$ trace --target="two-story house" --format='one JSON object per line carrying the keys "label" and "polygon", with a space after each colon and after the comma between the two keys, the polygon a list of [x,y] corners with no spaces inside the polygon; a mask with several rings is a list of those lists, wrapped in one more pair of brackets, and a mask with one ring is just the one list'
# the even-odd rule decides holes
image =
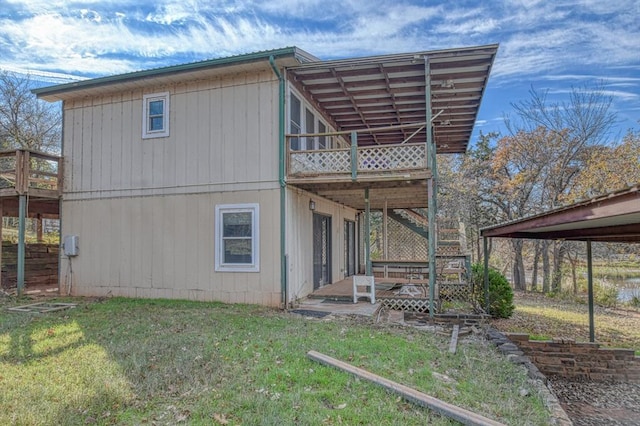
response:
{"label": "two-story house", "polygon": [[430,264],[435,264],[436,153],[463,153],[467,148],[498,45],[325,61],[293,47],[100,78],[34,90],[40,99],[63,102],[63,186],[61,202],[61,234],[78,236],[77,256],[62,256],[60,283],[68,283],[74,295],[177,298],[285,306],[319,288],[358,273],[371,273],[368,233],[370,210],[426,212]]}

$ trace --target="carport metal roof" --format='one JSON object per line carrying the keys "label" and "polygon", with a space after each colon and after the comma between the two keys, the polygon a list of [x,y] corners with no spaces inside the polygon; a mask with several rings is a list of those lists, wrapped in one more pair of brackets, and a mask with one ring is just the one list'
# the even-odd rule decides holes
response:
{"label": "carport metal roof", "polygon": [[484,237],[494,237],[540,239],[555,239],[636,243],[640,243],[640,184],[631,187],[544,213],[482,229],[480,234]]}
{"label": "carport metal roof", "polygon": [[589,339],[592,343],[595,339],[592,251],[591,246],[591,241],[613,242],[640,243],[640,183],[634,186],[537,215],[490,227],[481,229],[481,235],[484,239],[485,265],[485,300],[488,306],[488,277],[487,238],[493,237],[514,238],[569,240],[586,241],[587,247],[587,281],[589,313]]}
{"label": "carport metal roof", "polygon": [[[372,129],[390,126],[399,126],[426,122],[427,100],[430,94],[436,149],[438,153],[464,153],[470,140],[482,98],[497,51],[498,44],[482,46],[328,61],[310,62],[286,68],[288,79],[326,114],[338,130],[343,131]],[[411,142],[426,142],[426,130],[423,126],[414,136],[415,128],[398,128],[383,132],[359,133],[358,146],[391,143],[397,144],[411,136]]]}

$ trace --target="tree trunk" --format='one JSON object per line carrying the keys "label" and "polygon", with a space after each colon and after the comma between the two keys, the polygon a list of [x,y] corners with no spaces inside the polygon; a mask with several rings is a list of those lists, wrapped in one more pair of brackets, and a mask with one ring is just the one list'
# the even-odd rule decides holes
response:
{"label": "tree trunk", "polygon": [[573,291],[574,295],[578,295],[577,273],[576,268],[577,262],[575,261],[571,261],[572,280],[573,282]]}
{"label": "tree trunk", "polygon": [[526,286],[524,266],[523,255],[522,256],[523,246],[523,241],[520,239],[513,239],[512,244],[514,252],[514,256],[513,273],[512,277],[515,290],[526,290]]}
{"label": "tree trunk", "polygon": [[542,250],[543,272],[543,290],[542,288],[543,293],[548,293],[550,290],[550,270],[549,247],[549,242],[545,240],[542,244]]}
{"label": "tree trunk", "polygon": [[563,276],[562,271],[562,266],[566,252],[566,247],[564,242],[554,242],[554,265],[552,281],[552,292],[559,292],[561,289],[562,280]]}
{"label": "tree trunk", "polygon": [[535,247],[533,265],[531,285],[531,292],[538,292],[538,268],[540,257],[540,241],[535,241]]}

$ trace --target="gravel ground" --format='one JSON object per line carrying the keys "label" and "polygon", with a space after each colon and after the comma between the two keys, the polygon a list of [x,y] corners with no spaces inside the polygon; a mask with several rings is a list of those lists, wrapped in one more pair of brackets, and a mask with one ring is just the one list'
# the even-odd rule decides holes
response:
{"label": "gravel ground", "polygon": [[[576,426],[607,425],[640,425],[640,384],[586,381],[565,379],[560,377],[548,377],[550,386],[565,411]],[[516,310],[511,318],[491,321],[497,329],[506,332],[518,332],[555,337],[567,337],[582,341],[588,341],[588,322],[587,305],[557,298],[551,298],[538,294],[516,292],[514,299]],[[603,346],[640,348],[640,311],[626,307],[604,308],[597,305],[595,310],[596,330],[596,340]],[[529,307],[541,307],[542,311],[533,313]]]}
{"label": "gravel ground", "polygon": [[551,388],[559,400],[564,410],[576,426],[609,425],[640,425],[640,384],[602,382],[582,381],[570,380],[558,377],[548,377]]}

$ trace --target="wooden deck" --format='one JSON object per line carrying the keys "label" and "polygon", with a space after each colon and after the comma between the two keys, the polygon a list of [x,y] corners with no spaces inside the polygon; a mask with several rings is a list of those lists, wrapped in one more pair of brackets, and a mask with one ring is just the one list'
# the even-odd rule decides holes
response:
{"label": "wooden deck", "polygon": [[13,197],[27,194],[31,197],[53,199],[59,199],[62,193],[62,158],[51,154],[25,149],[7,151],[0,151],[0,197]]}
{"label": "wooden deck", "polygon": [[[375,277],[376,299],[393,298],[429,298],[428,280],[424,280],[397,278],[383,278]],[[349,301],[353,301],[353,289],[352,278],[348,277],[333,284],[326,285],[313,292],[309,297],[312,298],[322,298],[332,300]],[[413,296],[400,294],[401,286],[409,284],[413,285],[422,292]]]}
{"label": "wooden deck", "polygon": [[287,183],[319,195],[323,197],[359,210],[365,210],[365,189],[370,191],[369,201],[371,209],[381,209],[386,204],[395,208],[427,207],[427,179],[431,178],[431,171],[428,166],[426,144],[405,143],[380,146],[349,148],[339,148],[301,151],[287,150]]}

